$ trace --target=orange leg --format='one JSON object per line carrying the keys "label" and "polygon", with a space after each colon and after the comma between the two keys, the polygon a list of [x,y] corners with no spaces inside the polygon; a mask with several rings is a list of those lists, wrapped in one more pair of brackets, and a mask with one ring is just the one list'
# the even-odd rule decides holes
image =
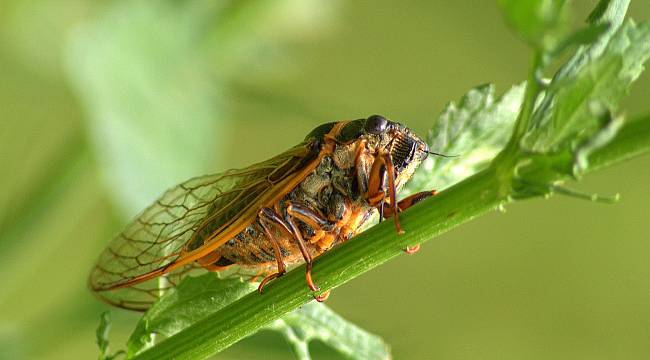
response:
{"label": "orange leg", "polygon": [[332,230],[333,224],[329,221],[322,215],[318,212],[311,209],[303,205],[297,203],[291,202],[287,208],[287,212],[289,212],[292,217],[300,220],[305,223],[311,227],[315,230],[323,230],[327,231]]}
{"label": "orange leg", "polygon": [[[277,272],[267,276],[263,279],[258,288],[259,293],[262,294],[264,286],[270,281],[281,276],[286,272],[286,268],[284,263],[282,257],[279,245],[276,239],[270,230],[269,225],[267,222],[269,215],[267,210],[265,213],[264,209],[260,213],[260,220],[259,222],[264,231],[264,232],[271,243],[274,251],[277,264],[278,271]],[[277,216],[272,218],[276,218],[271,221],[277,221]]]}
{"label": "orange leg", "polygon": [[[259,216],[261,225],[268,239],[270,240],[274,250],[276,259],[278,263],[278,272],[265,277],[258,287],[259,292],[263,294],[263,289],[266,284],[272,280],[281,276],[286,272],[286,268],[282,260],[281,256],[280,246],[270,230],[269,225],[272,224],[280,225],[282,229],[287,231],[296,241],[306,263],[306,281],[309,288],[313,291],[318,291],[320,290],[313,281],[311,274],[313,264],[313,260],[307,249],[306,244],[293,218],[297,218],[311,226],[316,230],[328,229],[326,228],[332,225],[320,215],[310,209],[299,204],[289,203],[286,208],[287,215],[285,219],[282,219],[275,210],[268,208],[263,208],[260,212]],[[322,301],[327,298],[329,291],[319,296],[314,296],[317,300],[322,298]]]}
{"label": "orange leg", "polygon": [[[365,197],[369,205],[378,207],[382,215],[387,209],[390,213],[397,213],[396,209],[396,195],[395,172],[394,166],[390,155],[390,151],[385,151],[379,153],[375,158],[368,177],[368,190]],[[400,235],[404,233],[399,222],[398,216],[395,214],[394,219],[396,230]],[[385,208],[386,201],[390,205],[390,209]],[[386,176],[389,179],[386,187],[385,181]],[[386,199],[386,191],[388,191],[388,199]]]}
{"label": "orange leg", "polygon": [[[425,199],[437,194],[436,190],[429,191],[425,191],[414,194],[400,201],[397,205],[398,211],[402,211]],[[419,251],[420,245],[418,245],[404,249],[404,252],[408,254],[413,254]],[[389,207],[383,211],[383,217],[387,218],[393,215],[394,212],[393,207]]]}
{"label": "orange leg", "polygon": [[[428,191],[424,191],[413,194],[405,198],[398,202],[398,207],[400,212],[405,210],[418,203],[428,198],[437,194],[437,190],[432,190]],[[393,207],[387,207],[384,211],[384,218],[390,218],[393,214]]]}
{"label": "orange leg", "polygon": [[353,179],[358,179],[359,169],[360,165],[360,161],[364,151],[367,150],[366,143],[367,145],[367,140],[365,139],[361,139],[357,144],[357,146],[355,150],[354,161],[354,166]]}
{"label": "orange leg", "polygon": [[286,219],[289,227],[296,241],[306,263],[306,279],[308,287],[313,291],[320,291],[319,287],[314,283],[312,279],[311,272],[313,265],[313,260],[306,247],[306,245],[301,233],[293,219],[297,212],[294,208],[296,205],[290,203],[286,209],[288,215]]}
{"label": "orange leg", "polygon": [[403,234],[404,232],[399,221],[398,211],[396,197],[395,171],[391,156],[389,152],[384,154],[385,161],[386,165],[386,169],[388,177],[388,187],[390,204],[392,209],[394,213],[393,217],[396,229],[398,234]]}
{"label": "orange leg", "polygon": [[386,172],[386,163],[383,156],[377,156],[374,161],[369,173],[368,178],[367,191],[365,194],[365,198],[370,206],[376,206],[383,202],[386,197],[384,180]]}

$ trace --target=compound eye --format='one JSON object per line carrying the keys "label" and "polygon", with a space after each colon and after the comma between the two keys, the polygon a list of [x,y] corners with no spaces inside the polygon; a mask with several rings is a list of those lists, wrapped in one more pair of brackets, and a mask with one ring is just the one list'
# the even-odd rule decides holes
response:
{"label": "compound eye", "polygon": [[368,117],[365,123],[365,132],[372,134],[379,134],[385,131],[388,125],[388,120],[382,116],[378,115],[373,115]]}

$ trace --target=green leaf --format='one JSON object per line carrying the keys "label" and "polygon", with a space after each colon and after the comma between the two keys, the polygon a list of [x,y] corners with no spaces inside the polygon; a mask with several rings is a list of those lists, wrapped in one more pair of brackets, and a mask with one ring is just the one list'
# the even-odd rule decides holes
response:
{"label": "green leaf", "polygon": [[109,343],[109,335],[111,324],[110,312],[106,311],[100,315],[100,323],[96,331],[96,343],[98,344],[100,351],[99,360],[111,360],[124,353],[123,351],[119,351],[114,354],[110,354]]}
{"label": "green leaf", "polygon": [[601,0],[587,18],[587,22],[591,24],[610,22],[616,27],[620,26],[627,11],[630,0]]}
{"label": "green leaf", "polygon": [[308,345],[311,340],[319,340],[336,350],[347,358],[355,360],[382,360],[391,358],[389,347],[380,337],[369,333],[342,318],[323,304],[315,302],[311,302],[286,315],[270,324],[266,328],[282,332],[289,343],[297,359],[304,360],[310,360]]}
{"label": "green leaf", "polygon": [[463,96],[458,103],[450,102],[436,120],[429,131],[427,139],[431,151],[439,153],[459,156],[454,158],[447,158],[430,155],[406,186],[403,193],[409,194],[428,189],[437,189],[442,190],[475,173],[486,167],[493,158],[505,145],[509,138],[521,104],[524,90],[524,83],[513,87],[501,96],[496,98],[493,85],[483,85],[473,89]]}
{"label": "green leaf", "polygon": [[155,1],[109,2],[104,10],[74,31],[67,52],[68,73],[88,114],[87,118],[92,142],[113,196],[125,214],[133,214],[146,206],[166,188],[188,178],[212,171],[216,156],[215,145],[224,140],[220,137],[228,133],[224,123],[219,121],[220,111],[216,99],[215,79],[211,79],[209,59],[202,42],[206,23],[210,18],[210,9],[206,3]]}
{"label": "green leaf", "polygon": [[[566,68],[571,68],[580,63],[580,59],[585,59],[584,52],[587,48],[591,56],[594,57],[599,56],[602,51],[604,45],[621,25],[623,21],[629,5],[629,0],[601,0],[596,7],[590,14],[587,19],[588,26],[582,29],[576,31],[562,39],[548,55],[551,58],[558,57],[564,51],[572,46],[581,45],[591,45],[591,46],[580,49],[574,57],[567,62]],[[561,77],[563,69],[557,74]]]}
{"label": "green leaf", "polygon": [[[637,79],[643,69],[643,65],[650,55],[650,24],[646,22],[638,26],[629,21],[618,30],[611,38],[600,56],[596,58],[590,56],[575,63],[575,69],[569,69],[564,77],[556,77],[549,86],[543,100],[535,110],[528,133],[524,137],[520,145],[527,151],[539,153],[559,152],[574,147],[587,140],[603,128],[604,124],[601,117],[604,110],[614,112],[633,81]],[[587,56],[588,51],[582,55]]]}
{"label": "green leaf", "polygon": [[565,0],[499,0],[499,4],[503,11],[506,21],[517,34],[533,47],[541,50],[553,48],[566,30],[568,25],[568,12],[565,4]]}
{"label": "green leaf", "polygon": [[600,0],[598,4],[597,5],[588,16],[587,21],[589,23],[595,23],[597,22],[603,17],[609,6],[612,1],[610,0]]}
{"label": "green leaf", "polygon": [[104,357],[108,350],[109,345],[109,341],[108,337],[110,330],[110,314],[107,310],[100,315],[100,323],[96,331],[96,343],[98,344],[100,351],[100,359]]}
{"label": "green leaf", "polygon": [[557,80],[567,76],[573,76],[587,63],[593,59],[600,57],[608,44],[612,36],[618,31],[624,20],[629,4],[629,0],[604,0],[599,3],[597,8],[593,11],[587,22],[593,26],[607,24],[608,28],[604,32],[598,39],[588,46],[581,47],[574,55],[558,72],[555,76],[556,81]]}
{"label": "green leaf", "polygon": [[257,288],[256,284],[236,278],[230,279],[221,279],[214,273],[208,273],[195,277],[188,277],[181,282],[178,287],[172,289],[150,308],[140,320],[128,341],[127,348],[130,357],[154,345],[154,334],[168,337],[188,327],[197,321],[221,309]]}
{"label": "green leaf", "polygon": [[[589,155],[613,140],[622,124],[622,118],[613,116],[620,101],[643,70],[643,65],[650,55],[650,23],[646,22],[638,26],[629,20],[613,34],[607,34],[592,45],[581,49],[553,79],[535,110],[529,128],[519,143],[521,156],[515,169],[512,198],[521,198],[548,194],[557,190],[560,182],[568,178],[577,178],[589,168]],[[562,193],[569,194],[574,192],[564,189]],[[583,198],[592,198],[586,194]]]}
{"label": "green leaf", "polygon": [[568,49],[573,46],[588,45],[594,42],[604,34],[610,27],[610,23],[600,23],[596,24],[590,25],[573,33],[565,38],[551,51],[549,55],[551,58],[555,58],[559,56]]}

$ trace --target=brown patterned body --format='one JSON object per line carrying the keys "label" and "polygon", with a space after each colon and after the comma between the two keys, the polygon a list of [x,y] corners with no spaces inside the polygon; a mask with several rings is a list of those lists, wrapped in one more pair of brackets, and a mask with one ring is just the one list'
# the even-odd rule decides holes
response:
{"label": "brown patterned body", "polygon": [[[304,179],[301,183],[273,207],[279,214],[285,203],[289,202],[302,204],[329,221],[328,227],[319,229],[299,220],[298,227],[306,243],[307,249],[312,257],[316,257],[337,244],[353,237],[376,210],[361,195],[363,189],[355,189],[352,174],[361,161],[366,161],[366,157],[354,160],[357,144],[353,143],[336,148],[333,154],[324,157],[316,169]],[[205,268],[214,271],[219,271],[231,265],[259,268],[263,273],[277,270],[276,261],[271,241],[262,229],[259,216],[245,229],[230,239],[212,253],[199,261]],[[279,227],[275,227],[272,234],[278,243],[284,263],[289,266],[305,262],[294,237]]]}
{"label": "brown patterned body", "polygon": [[135,310],[145,310],[167,289],[176,285],[186,276],[197,269],[220,271],[235,266],[267,275],[258,287],[261,293],[265,284],[285,273],[285,267],[306,262],[306,283],[312,291],[318,290],[311,277],[313,259],[337,244],[353,237],[374,212],[379,212],[380,219],[393,216],[398,234],[403,232],[398,221],[398,212],[434,192],[421,193],[397,203],[396,193],[406,182],[429,152],[426,143],[406,127],[376,114],[365,119],[327,123],[315,128],[301,143],[266,161],[243,168],[191,179],[167,191],[119,233],[101,254],[89,277],[89,286],[99,298],[114,305]]}

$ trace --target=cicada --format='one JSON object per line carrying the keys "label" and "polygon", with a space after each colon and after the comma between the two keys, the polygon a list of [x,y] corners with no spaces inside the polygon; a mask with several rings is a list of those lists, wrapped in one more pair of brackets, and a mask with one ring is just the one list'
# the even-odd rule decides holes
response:
{"label": "cicada", "polygon": [[[317,127],[307,135],[303,142],[268,160],[245,168],[193,178],[169,190],[132,221],[102,252],[89,277],[89,286],[98,297],[113,305],[135,310],[146,310],[167,289],[176,285],[185,276],[196,270],[223,272],[235,266],[264,277],[259,286],[260,294],[268,282],[284,274],[288,267],[306,262],[306,284],[313,291],[319,291],[311,276],[314,259],[329,249],[353,237],[374,214],[379,214],[379,219],[392,217],[398,233],[403,233],[397,213],[436,192],[428,191],[415,194],[397,203],[396,192],[407,182],[421,162],[431,153],[426,143],[407,127],[377,114],[364,119],[326,123]],[[416,251],[416,247],[404,250],[410,253]],[[326,296],[314,296],[321,302]]]}

